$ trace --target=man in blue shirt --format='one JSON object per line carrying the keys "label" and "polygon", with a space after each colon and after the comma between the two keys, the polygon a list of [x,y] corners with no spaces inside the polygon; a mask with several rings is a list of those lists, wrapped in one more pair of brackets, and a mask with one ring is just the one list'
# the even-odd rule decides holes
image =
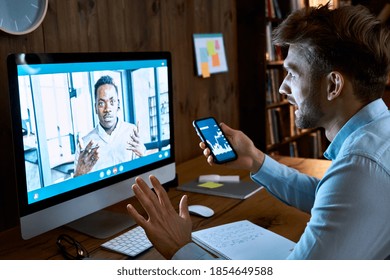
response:
{"label": "man in blue shirt", "polygon": [[[302,128],[323,127],[330,144],[324,155],[333,162],[321,180],[298,172],[275,161],[256,148],[246,135],[223,124],[222,128],[238,154],[238,159],[226,165],[232,168],[247,169],[255,182],[265,186],[270,193],[286,203],[311,214],[311,219],[289,259],[386,259],[390,254],[390,114],[382,98],[390,66],[390,33],[362,6],[352,6],[331,10],[326,6],[293,12],[279,27],[274,34],[275,44],[288,47],[288,54],[284,64],[287,74],[280,88],[280,93],[286,95],[288,101],[297,107],[295,113],[297,126]],[[179,216],[170,204],[167,196],[156,178],[150,178],[158,196],[151,192],[145,182],[138,178],[133,188],[149,216],[149,220],[143,219],[130,204],[127,210],[146,231],[153,244],[166,258],[181,259],[211,259],[211,255],[190,241],[191,223],[187,208],[187,196],[182,197]],[[200,143],[209,164],[213,165],[213,159],[205,145]]]}

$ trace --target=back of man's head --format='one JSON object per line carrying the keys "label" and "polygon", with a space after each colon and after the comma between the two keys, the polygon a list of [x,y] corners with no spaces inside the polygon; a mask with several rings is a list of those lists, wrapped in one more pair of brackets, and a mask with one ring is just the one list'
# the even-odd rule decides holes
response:
{"label": "back of man's head", "polygon": [[311,7],[293,12],[274,32],[274,43],[283,46],[294,45],[302,50],[302,55],[307,59],[316,75],[324,75],[332,71],[338,71],[350,78],[353,84],[355,94],[361,101],[370,101],[379,98],[383,93],[390,68],[390,33],[389,28],[385,26],[366,8],[362,6],[346,6],[332,10],[326,5],[317,8]]}

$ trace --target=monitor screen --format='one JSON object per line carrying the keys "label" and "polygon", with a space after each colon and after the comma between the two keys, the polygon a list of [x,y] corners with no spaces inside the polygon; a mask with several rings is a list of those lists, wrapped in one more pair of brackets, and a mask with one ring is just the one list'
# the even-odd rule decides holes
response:
{"label": "monitor screen", "polygon": [[[27,239],[90,214],[132,196],[131,186],[136,176],[146,177],[150,174],[154,174],[164,183],[174,182],[176,176],[175,169],[173,126],[171,64],[170,54],[165,52],[91,53],[11,54],[8,58],[8,68],[17,187],[21,229],[23,238]],[[92,228],[84,219],[77,223],[82,227]],[[116,225],[105,226],[108,231]],[[130,216],[125,219],[130,223]]]}

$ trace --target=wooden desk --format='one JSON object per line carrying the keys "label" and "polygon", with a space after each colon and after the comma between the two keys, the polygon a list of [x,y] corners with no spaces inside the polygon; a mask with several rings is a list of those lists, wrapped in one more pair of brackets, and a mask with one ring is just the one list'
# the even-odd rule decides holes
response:
{"label": "wooden desk", "polygon": [[[214,209],[215,215],[208,219],[192,216],[193,229],[197,230],[238,220],[247,219],[259,225],[269,229],[294,241],[298,241],[310,216],[292,207],[287,206],[268,194],[263,188],[262,190],[246,200],[242,200],[192,193],[187,193],[189,198],[189,204],[204,204]],[[63,259],[55,243],[58,236],[63,233],[69,234],[81,243],[90,253],[91,259],[124,259],[127,257],[99,248],[105,240],[95,239],[65,227],[58,228],[29,240],[22,240],[20,236],[19,227],[16,227],[0,233],[0,259]],[[202,156],[176,166],[179,179],[179,185],[192,180],[203,174],[240,175],[241,180],[249,180],[248,172],[240,170],[232,170],[218,166],[210,167],[206,162]],[[300,158],[278,157],[277,160],[285,164],[310,175],[321,177],[329,166],[330,162],[325,160],[305,159]],[[184,192],[171,188],[168,193],[173,204],[177,210],[179,201]],[[164,259],[161,255],[153,248],[138,257],[137,259]],[[126,212],[125,207],[129,201],[127,200],[110,207],[111,211]]]}

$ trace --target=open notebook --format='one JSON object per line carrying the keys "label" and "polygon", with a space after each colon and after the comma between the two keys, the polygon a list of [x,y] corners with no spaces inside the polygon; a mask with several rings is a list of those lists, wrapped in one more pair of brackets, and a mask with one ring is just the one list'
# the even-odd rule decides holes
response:
{"label": "open notebook", "polygon": [[275,233],[246,220],[235,222],[201,230],[192,233],[192,238],[195,243],[212,253],[224,259],[241,260],[271,260],[286,259],[289,254],[294,250],[295,243]]}

